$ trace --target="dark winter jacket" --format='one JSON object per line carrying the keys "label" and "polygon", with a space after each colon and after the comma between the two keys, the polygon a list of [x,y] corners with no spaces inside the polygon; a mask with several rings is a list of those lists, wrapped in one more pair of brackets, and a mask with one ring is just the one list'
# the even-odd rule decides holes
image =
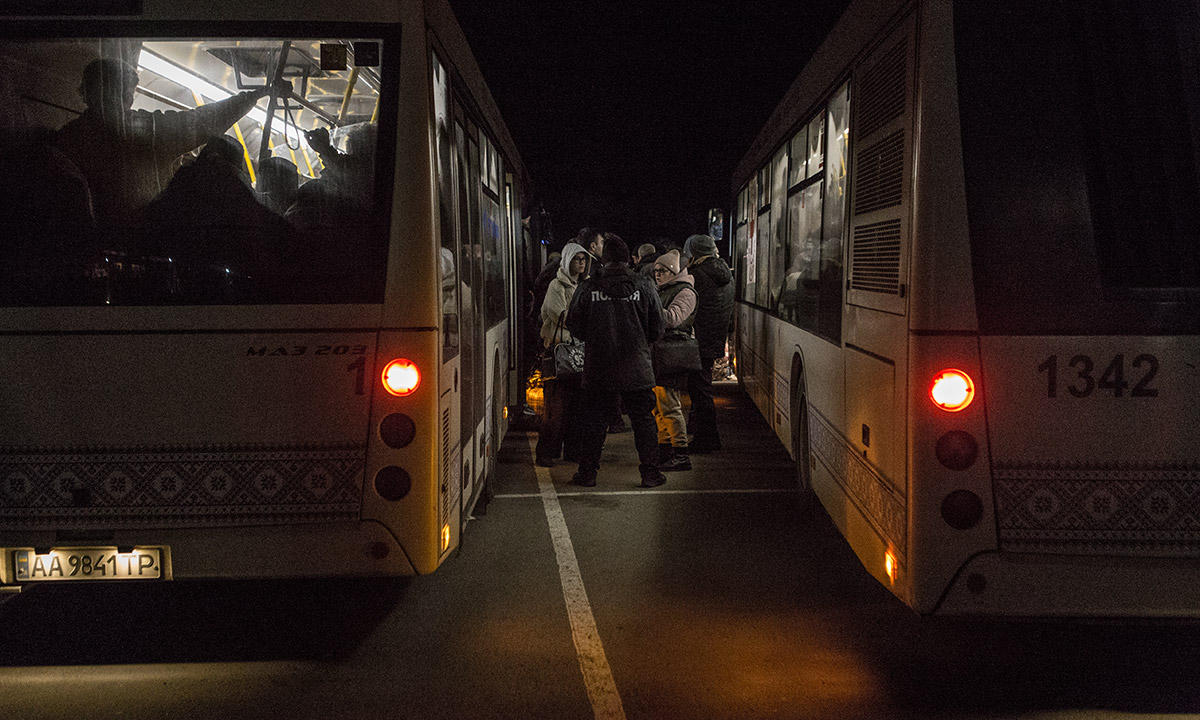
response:
{"label": "dark winter jacket", "polygon": [[655,385],[649,345],[661,337],[664,325],[658,292],[651,282],[637,275],[625,265],[609,265],[600,269],[596,276],[581,283],[574,295],[567,317],[567,326],[571,333],[585,343],[583,386],[616,391],[648,389]]}
{"label": "dark winter jacket", "polygon": [[660,257],[661,253],[656,252],[638,261],[633,267],[634,272],[653,281],[653,270],[656,260]]}
{"label": "dark winter jacket", "polygon": [[726,340],[732,325],[734,287],[732,272],[724,260],[716,256],[702,256],[693,259],[687,270],[695,279],[695,285],[698,296],[698,305],[694,326],[701,358],[707,360],[724,357]]}
{"label": "dark winter jacket", "polygon": [[550,259],[543,267],[533,282],[531,291],[533,295],[530,311],[531,315],[540,319],[541,308],[550,285],[556,276],[560,265],[560,260]]}

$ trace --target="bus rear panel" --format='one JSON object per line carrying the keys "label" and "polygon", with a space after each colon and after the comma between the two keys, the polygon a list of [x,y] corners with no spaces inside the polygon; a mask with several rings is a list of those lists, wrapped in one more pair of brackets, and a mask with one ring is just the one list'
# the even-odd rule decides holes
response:
{"label": "bus rear panel", "polygon": [[801,490],[819,499],[869,572],[917,612],[943,614],[1195,617],[1200,606],[1200,493],[1196,359],[1200,344],[1200,118],[1196,7],[1186,3],[980,3],[934,1],[853,4],[780,105],[738,170],[735,256],[739,289],[735,350],[739,377],[797,459]]}
{"label": "bus rear panel", "polygon": [[[313,2],[217,12],[206,3],[146,1],[120,4],[104,17],[7,18],[0,34],[0,214],[7,231],[0,269],[0,434],[0,583],[248,577],[381,576],[433,571],[459,541],[462,524],[493,460],[487,447],[504,426],[475,412],[468,427],[461,408],[503,407],[508,364],[506,259],[512,224],[492,201],[485,265],[456,287],[471,255],[468,229],[457,230],[455,198],[439,198],[455,212],[439,217],[434,134],[430,38],[448,38],[450,59],[476,73],[447,8],[441,2],[353,3],[336,9]],[[484,317],[466,321],[472,289],[486,299],[500,345],[487,382],[481,375],[470,398],[461,387],[460,347],[484,345]],[[89,83],[114,76],[133,74],[119,124],[88,93]],[[474,142],[483,142],[491,196],[519,191],[480,122]],[[209,119],[247,92],[259,95],[242,114],[214,131]],[[284,81],[292,91],[266,90]]]}

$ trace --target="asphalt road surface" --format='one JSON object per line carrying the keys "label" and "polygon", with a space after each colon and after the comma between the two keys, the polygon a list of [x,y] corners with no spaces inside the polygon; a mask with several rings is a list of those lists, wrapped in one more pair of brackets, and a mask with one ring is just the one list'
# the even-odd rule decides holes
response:
{"label": "asphalt road surface", "polygon": [[569,486],[573,467],[534,468],[527,434],[511,431],[502,448],[494,501],[468,526],[463,547],[432,576],[390,581],[182,582],[129,586],[42,586],[0,606],[0,716],[3,720],[138,718],[414,718],[694,718],[707,720],[729,718],[1200,718],[1200,624],[935,621],[915,616],[868,576],[821,510],[807,518],[796,511],[791,460],[734,382],[717,385],[724,451],[694,458],[693,471],[672,473],[667,484],[651,491],[639,488],[631,433],[609,435],[597,488]]}

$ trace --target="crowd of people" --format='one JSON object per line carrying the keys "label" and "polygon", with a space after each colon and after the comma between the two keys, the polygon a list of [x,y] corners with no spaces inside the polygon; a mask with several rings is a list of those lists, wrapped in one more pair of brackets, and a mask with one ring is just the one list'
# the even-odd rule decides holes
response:
{"label": "crowd of people", "polygon": [[[680,246],[669,241],[641,244],[634,255],[620,236],[585,227],[560,253],[553,253],[534,284],[534,308],[540,309],[542,352],[549,358],[560,345],[583,343],[583,367],[578,375],[560,370],[543,380],[544,406],[534,458],[537,465],[552,468],[559,459],[578,466],[571,483],[583,486],[595,486],[606,434],[621,431],[627,415],[637,449],[642,487],[657,487],[667,480],[665,472],[691,470],[691,455],[720,451],[721,445],[712,390],[712,368],[724,355],[733,312],[733,275],[727,263],[719,257],[715,240],[710,235],[692,235]],[[690,398],[691,412],[685,420],[683,394]]]}

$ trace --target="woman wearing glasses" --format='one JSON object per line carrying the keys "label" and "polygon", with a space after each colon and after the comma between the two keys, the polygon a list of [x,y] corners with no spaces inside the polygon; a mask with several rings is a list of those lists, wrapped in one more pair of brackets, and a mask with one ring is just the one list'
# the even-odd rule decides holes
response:
{"label": "woman wearing glasses", "polygon": [[[535,461],[538,466],[551,467],[560,454],[569,462],[577,462],[579,449],[579,410],[580,378],[552,378],[544,382],[545,401],[544,416],[535,453]],[[573,242],[564,246],[556,276],[550,283],[541,308],[542,329],[541,336],[547,350],[552,353],[556,343],[571,343],[572,337],[566,325],[566,316],[579,281],[588,275],[589,254],[583,246]]]}
{"label": "woman wearing glasses", "polygon": [[[683,416],[680,391],[687,386],[687,371],[658,372],[655,379],[658,384],[654,389],[656,400],[655,416],[658,428],[660,470],[691,470],[685,421]],[[691,337],[698,297],[694,287],[694,279],[681,266],[681,257],[679,251],[671,248],[655,261],[653,272],[663,309],[666,331],[660,344]]]}

